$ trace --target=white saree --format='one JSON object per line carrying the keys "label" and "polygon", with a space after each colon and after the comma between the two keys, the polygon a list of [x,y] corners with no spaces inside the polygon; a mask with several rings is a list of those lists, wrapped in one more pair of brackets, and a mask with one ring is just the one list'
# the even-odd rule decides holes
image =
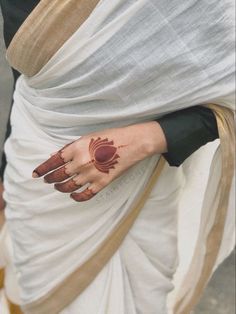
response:
{"label": "white saree", "polygon": [[[167,113],[198,104],[214,103],[233,110],[234,98],[234,80],[233,5],[231,1],[201,1],[101,0],[87,19],[50,59],[37,74],[30,77],[23,75],[19,78],[14,95],[14,104],[11,117],[12,133],[5,146],[8,164],[5,175],[5,191],[7,226],[14,249],[14,261],[21,291],[21,300],[25,313],[37,313],[26,306],[45,296],[93,255],[130,209],[146,185],[159,159],[158,154],[141,161],[86,203],[77,203],[47,185],[40,179],[31,179],[32,170],[53,152],[69,142],[91,132],[150,120]],[[172,279],[178,263],[178,209],[185,184],[185,175],[191,178],[194,168],[194,163],[185,171],[165,166],[140,214],[120,247],[88,287],[70,304],[54,313],[69,314],[163,314],[167,313],[166,301],[168,293],[173,289]],[[215,180],[208,188],[208,199],[204,204],[203,226],[199,227],[205,240],[213,225],[218,199],[211,211],[212,200],[221,177],[221,160],[219,148],[212,162],[210,181]],[[233,222],[228,218],[223,243],[215,267],[233,248]],[[200,274],[205,253],[203,249],[199,264],[199,273],[194,274],[193,281],[188,290],[187,303],[191,298],[191,294]],[[187,234],[188,241],[194,240],[192,248],[197,241],[195,235]],[[195,192],[193,188],[188,190],[190,207],[192,196]],[[232,215],[231,205],[226,216]],[[180,308],[175,312],[186,314]],[[201,211],[199,207],[198,220],[199,224]],[[188,211],[186,219],[192,214]]]}

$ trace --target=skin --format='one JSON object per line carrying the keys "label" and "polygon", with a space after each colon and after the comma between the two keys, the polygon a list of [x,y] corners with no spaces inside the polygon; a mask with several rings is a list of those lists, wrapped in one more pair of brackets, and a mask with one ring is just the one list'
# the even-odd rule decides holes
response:
{"label": "skin", "polygon": [[[34,169],[32,176],[35,178],[44,177],[45,183],[54,184],[55,189],[62,193],[68,193],[72,199],[78,202],[88,201],[114,180],[138,162],[154,154],[160,154],[167,151],[167,143],[163,132],[159,124],[154,121],[142,123],[119,128],[108,129],[86,135],[73,142],[68,144],[57,152],[52,154],[50,158]],[[85,184],[90,184],[87,188],[82,189]],[[76,191],[81,188],[83,191]]]}
{"label": "skin", "polygon": [[93,163],[94,165],[100,172],[109,173],[110,169],[115,169],[115,164],[117,164],[120,157],[117,153],[118,149],[126,146],[122,145],[118,147],[115,146],[113,141],[109,141],[108,138],[104,139],[102,139],[99,137],[96,139],[93,138],[90,140],[89,149],[91,159],[90,163]]}

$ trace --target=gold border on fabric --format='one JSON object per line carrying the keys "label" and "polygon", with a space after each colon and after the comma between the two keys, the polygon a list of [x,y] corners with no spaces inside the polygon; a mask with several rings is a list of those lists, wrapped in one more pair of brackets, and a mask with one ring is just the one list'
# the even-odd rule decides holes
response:
{"label": "gold border on fabric", "polygon": [[[190,298],[186,294],[180,297],[175,306],[174,311],[175,314],[189,314],[197,304],[212,274],[214,266],[216,262],[222,241],[228,206],[230,190],[234,174],[235,162],[235,133],[233,112],[228,109],[213,104],[206,106],[212,109],[216,117],[219,132],[222,161],[222,171],[220,181],[217,189],[217,193],[219,196],[215,218],[213,225],[206,239],[206,248],[204,256],[203,266],[199,277],[195,287],[193,287],[193,292]],[[185,278],[185,282],[190,282],[195,269],[195,264],[194,260],[198,255],[203,244],[198,242],[193,259],[188,272]]]}
{"label": "gold border on fabric", "polygon": [[[13,304],[8,298],[7,301],[9,312],[11,314],[23,314],[23,313],[19,306],[15,304]],[[0,269],[0,290],[3,289],[4,289],[4,277],[5,273],[4,269]],[[3,312],[2,314],[4,314]]]}
{"label": "gold border on fabric", "polygon": [[23,309],[25,313],[34,314],[40,314],[51,313],[55,314],[60,312],[82,293],[91,283],[117,250],[123,241],[139,214],[153,188],[163,169],[166,161],[161,157],[156,166],[142,194],[135,203],[131,210],[127,214],[118,224],[107,239],[103,243],[101,246],[90,259],[81,266],[56,287],[45,296],[30,304],[25,305]]}
{"label": "gold border on fabric", "polygon": [[3,289],[4,285],[4,269],[0,269],[0,290]]}
{"label": "gold border on fabric", "polygon": [[10,314],[24,314],[19,306],[11,302],[12,301],[7,300]]}
{"label": "gold border on fabric", "polygon": [[[32,76],[39,72],[48,61],[85,21],[99,2],[99,0],[81,1],[83,0],[70,0],[66,1],[54,0],[42,0],[22,25],[14,37],[7,51],[7,57],[12,67],[28,76]],[[232,112],[228,109],[215,105],[208,105],[214,112],[216,116],[220,138],[222,158],[222,171],[221,178],[218,189],[219,201],[218,201],[214,223],[210,231],[206,236],[206,250],[200,276],[199,276],[196,287],[193,287],[193,293],[180,296],[174,310],[174,314],[189,314],[198,301],[212,273],[213,268],[217,258],[223,235],[228,203],[230,188],[234,171],[234,151],[235,135]],[[87,287],[113,254],[111,253],[114,245],[114,252],[117,249],[138,215],[144,200],[147,196],[143,195],[143,197],[139,204],[129,214],[121,223],[94,256],[66,279],[60,286],[55,288],[50,294],[31,304],[25,306],[26,313],[35,314],[56,313],[54,307],[58,312],[71,302]],[[192,277],[193,269],[191,266],[186,278],[187,282]],[[199,243],[195,251],[195,258],[201,249],[201,245]],[[63,21],[63,32],[61,28],[61,21]],[[154,175],[159,177],[159,172]],[[153,177],[150,181],[157,179]],[[65,284],[66,289],[62,288]]]}
{"label": "gold border on fabric", "polygon": [[18,30],[11,42],[7,50],[7,59],[11,66],[18,71],[30,77],[38,73],[49,60],[85,21],[95,8],[99,1],[100,0],[91,0],[87,1],[83,0],[69,0],[65,1],[57,0],[41,0]]}

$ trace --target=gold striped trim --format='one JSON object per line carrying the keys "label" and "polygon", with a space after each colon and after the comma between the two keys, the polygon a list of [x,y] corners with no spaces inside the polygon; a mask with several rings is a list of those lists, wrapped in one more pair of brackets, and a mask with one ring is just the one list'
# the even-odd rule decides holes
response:
{"label": "gold striped trim", "polygon": [[133,207],[130,211],[119,223],[97,251],[92,257],[69,276],[60,284],[51,291],[45,296],[30,304],[26,305],[23,309],[25,313],[34,314],[40,314],[51,313],[55,314],[60,312],[82,293],[86,287],[90,285],[97,275],[107,263],[117,250],[121,244],[138,216],[162,171],[165,164],[165,159],[160,158],[148,182],[141,197],[136,201]]}
{"label": "gold striped trim", "polygon": [[[195,287],[192,295],[188,301],[185,300],[188,298],[188,292],[177,302],[173,312],[176,314],[189,314],[194,308],[199,301],[202,294],[212,274],[215,265],[222,241],[226,217],[227,213],[230,190],[234,174],[235,146],[235,134],[233,112],[228,109],[213,104],[206,106],[212,109],[216,117],[220,140],[222,159],[222,170],[221,177],[217,191],[217,194],[220,195],[215,217],[214,223],[206,239],[206,250],[204,258],[203,266],[201,270],[201,274]],[[195,270],[194,264],[192,264],[185,278],[186,282],[191,282],[191,277]],[[195,250],[195,256],[199,254],[199,250]],[[202,244],[197,247],[201,249]]]}
{"label": "gold striped trim", "polygon": [[[24,314],[19,306],[13,303],[8,299],[7,298],[7,302],[9,311],[10,314]],[[0,290],[3,289],[4,289],[4,273],[5,273],[4,269],[0,269]],[[2,314],[4,314],[3,312]]]}
{"label": "gold striped trim", "polygon": [[0,269],[0,290],[3,289],[4,285],[4,269]]}
{"label": "gold striped trim", "polygon": [[19,306],[11,302],[12,301],[7,300],[10,314],[24,314]]}
{"label": "gold striped trim", "polygon": [[85,21],[95,8],[99,1],[100,0],[91,0],[87,1],[83,0],[69,0],[65,1],[57,0],[41,0],[18,30],[11,42],[7,50],[7,59],[12,67],[22,73],[30,77],[38,73],[49,60]]}

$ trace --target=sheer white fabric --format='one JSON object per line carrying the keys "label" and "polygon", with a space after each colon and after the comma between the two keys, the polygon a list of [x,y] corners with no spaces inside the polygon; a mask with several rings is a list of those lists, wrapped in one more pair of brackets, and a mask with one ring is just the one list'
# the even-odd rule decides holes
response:
{"label": "sheer white fabric", "polygon": [[[70,141],[91,132],[111,127],[120,126],[151,120],[168,112],[202,103],[216,103],[232,108],[234,101],[234,57],[232,1],[201,1],[102,0],[87,20],[42,69],[38,74],[31,78],[21,76],[17,82],[11,119],[12,133],[5,146],[8,162],[5,177],[5,199],[7,203],[6,215],[14,249],[14,260],[18,273],[23,303],[30,303],[45,294],[89,257],[128,210],[147,182],[159,156],[147,158],[129,170],[88,202],[79,204],[54,190],[39,179],[34,181],[31,177],[32,170],[53,152]],[[166,313],[166,296],[173,287],[171,280],[177,264],[177,210],[180,199],[179,194],[184,183],[182,170],[166,167],[137,221],[119,250],[91,285],[74,303],[61,313],[80,314],[137,313]],[[191,194],[196,192],[192,189],[189,195],[191,207]],[[186,172],[191,176],[191,166]],[[215,169],[217,174],[221,169]]]}

